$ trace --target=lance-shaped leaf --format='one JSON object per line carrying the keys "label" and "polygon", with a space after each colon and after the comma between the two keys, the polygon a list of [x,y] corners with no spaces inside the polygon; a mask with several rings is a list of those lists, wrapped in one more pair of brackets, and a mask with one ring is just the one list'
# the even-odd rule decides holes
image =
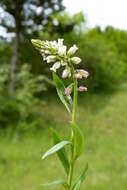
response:
{"label": "lance-shaped leaf", "polygon": [[87,171],[88,169],[88,164],[87,164],[82,173],[79,177],[74,185],[73,184],[72,190],[78,190],[80,187],[82,182],[85,180]]}
{"label": "lance-shaped leaf", "polygon": [[[57,150],[57,154],[59,158],[59,159],[61,162],[67,174],[68,174],[69,168],[69,163],[66,151],[64,147],[63,148],[58,151]],[[60,142],[61,142],[61,140],[59,136],[55,130],[53,129],[51,129],[53,138],[54,144],[56,144]]]}
{"label": "lance-shaped leaf", "polygon": [[58,143],[46,152],[42,157],[42,159],[44,159],[49,156],[55,153],[65,146],[66,145],[72,143],[69,141],[60,141],[62,142]]}
{"label": "lance-shaped leaf", "polygon": [[48,186],[57,185],[61,185],[65,188],[67,189],[68,185],[65,180],[61,179],[59,179],[55,181],[50,183],[45,184],[41,184],[44,186]]}
{"label": "lance-shaped leaf", "polygon": [[56,87],[57,93],[60,99],[65,106],[68,111],[68,112],[72,112],[72,100],[70,95],[68,96],[67,97],[64,93],[65,87],[62,81],[57,75],[56,73],[53,73],[53,79],[56,85]]}
{"label": "lance-shaped leaf", "polygon": [[81,130],[76,124],[72,123],[72,125],[71,123],[74,135],[74,147],[75,159],[76,159],[80,156],[83,151],[84,147],[84,138],[83,134]]}

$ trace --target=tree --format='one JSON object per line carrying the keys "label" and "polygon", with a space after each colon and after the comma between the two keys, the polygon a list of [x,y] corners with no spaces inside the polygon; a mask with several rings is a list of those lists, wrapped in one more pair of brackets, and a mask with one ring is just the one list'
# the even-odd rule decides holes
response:
{"label": "tree", "polygon": [[1,0],[0,2],[1,10],[3,11],[0,15],[0,25],[5,28],[6,28],[7,32],[13,34],[14,36],[13,43],[13,51],[11,61],[11,74],[10,93],[11,97],[14,93],[15,86],[14,84],[15,78],[15,74],[17,66],[19,53],[19,45],[22,38],[23,40],[25,36],[37,35],[39,30],[43,30],[45,28],[49,21],[51,22],[51,15],[64,9],[64,7],[62,4],[62,0]]}

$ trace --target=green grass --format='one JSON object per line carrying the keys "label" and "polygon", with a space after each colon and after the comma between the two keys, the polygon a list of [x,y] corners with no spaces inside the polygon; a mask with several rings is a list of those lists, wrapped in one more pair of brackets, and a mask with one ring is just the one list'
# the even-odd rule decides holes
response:
{"label": "green grass", "polygon": [[[105,94],[99,95],[86,95],[85,98],[81,97],[79,102],[78,119],[80,126],[84,133],[86,141],[84,155],[79,159],[75,169],[76,173],[74,179],[79,175],[87,161],[89,164],[89,169],[87,177],[81,188],[83,190],[127,190],[127,90],[122,90],[111,95]],[[42,129],[37,127],[34,129],[27,129],[23,134],[16,133],[10,136],[10,132],[1,135],[0,140],[0,190],[47,190],[54,189],[58,190],[63,187],[44,187],[40,185],[46,182],[50,182],[56,179],[64,177],[64,172],[62,167],[56,156],[52,156],[42,162],[41,157],[43,152],[52,145],[52,141],[49,129],[51,127],[55,127],[60,134],[64,139],[68,138],[70,132],[67,123],[69,116],[57,98],[49,98],[46,104],[42,110],[42,119],[43,117]]]}

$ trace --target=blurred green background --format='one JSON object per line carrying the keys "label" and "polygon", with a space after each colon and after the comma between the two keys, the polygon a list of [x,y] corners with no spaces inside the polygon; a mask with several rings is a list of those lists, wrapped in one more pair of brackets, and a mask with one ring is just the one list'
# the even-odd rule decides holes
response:
{"label": "blurred green background", "polygon": [[[75,170],[77,171],[74,177],[75,178],[79,175],[82,168],[88,161],[89,169],[87,179],[80,189],[95,190],[127,190],[127,31],[121,29],[117,29],[112,26],[108,26],[103,29],[99,26],[92,28],[87,28],[87,20],[83,12],[80,12],[72,15],[66,9],[62,0],[0,0],[0,28],[1,32],[0,41],[0,190],[43,190],[52,188],[40,186],[44,183],[53,181],[57,178],[64,176],[63,170],[57,158],[53,156],[45,161],[41,160],[42,153],[48,148],[51,147],[52,143],[50,128],[54,127],[65,140],[70,135],[69,122],[70,118],[57,96],[52,79],[52,75],[49,69],[50,65],[47,65],[42,59],[38,52],[32,47],[31,38],[38,38],[44,40],[56,40],[59,38],[64,38],[64,43],[70,47],[75,43],[79,48],[77,55],[81,57],[82,61],[80,67],[86,69],[91,74],[85,84],[88,88],[87,94],[80,94],[78,102],[78,121],[86,140],[84,154],[79,160]],[[53,186],[56,190],[62,187]],[[67,84],[67,79],[64,84]]]}

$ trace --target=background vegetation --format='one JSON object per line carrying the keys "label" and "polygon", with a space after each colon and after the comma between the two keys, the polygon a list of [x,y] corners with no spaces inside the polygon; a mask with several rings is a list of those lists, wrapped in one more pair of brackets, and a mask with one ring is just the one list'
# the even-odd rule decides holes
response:
{"label": "background vegetation", "polygon": [[[79,96],[79,105],[78,120],[86,138],[86,148],[83,156],[79,161],[81,167],[87,161],[89,161],[89,172],[86,181],[81,189],[96,190],[126,190],[127,184],[127,166],[126,162],[127,158],[126,150],[127,144],[126,136],[127,130],[127,112],[126,108],[127,104],[127,52],[127,32],[108,25],[103,31],[100,27],[89,29],[86,26],[86,20],[82,12],[72,15],[67,13],[63,4],[62,0],[55,1],[51,0],[47,2],[39,0],[35,2],[26,0],[16,1],[5,0],[0,2],[2,13],[0,16],[0,25],[6,29],[8,35],[4,38],[0,37],[0,142],[0,190],[35,190],[46,189],[39,184],[45,183],[45,179],[52,181],[55,175],[64,175],[61,171],[61,166],[56,163],[56,158],[52,158],[44,162],[41,159],[42,152],[51,145],[50,131],[50,127],[58,128],[61,135],[66,139],[69,133],[67,122],[69,118],[58,99],[51,79],[52,77],[47,64],[43,63],[41,56],[36,51],[32,46],[30,42],[30,38],[39,38],[43,40],[55,40],[59,38],[64,38],[65,44],[69,46],[76,43],[79,48],[78,54],[82,59],[82,63],[81,67],[89,70],[90,76],[86,84],[88,87],[88,93]],[[81,168],[76,169],[79,173]],[[26,7],[30,8],[26,12]],[[9,17],[10,22],[7,22]]]}

